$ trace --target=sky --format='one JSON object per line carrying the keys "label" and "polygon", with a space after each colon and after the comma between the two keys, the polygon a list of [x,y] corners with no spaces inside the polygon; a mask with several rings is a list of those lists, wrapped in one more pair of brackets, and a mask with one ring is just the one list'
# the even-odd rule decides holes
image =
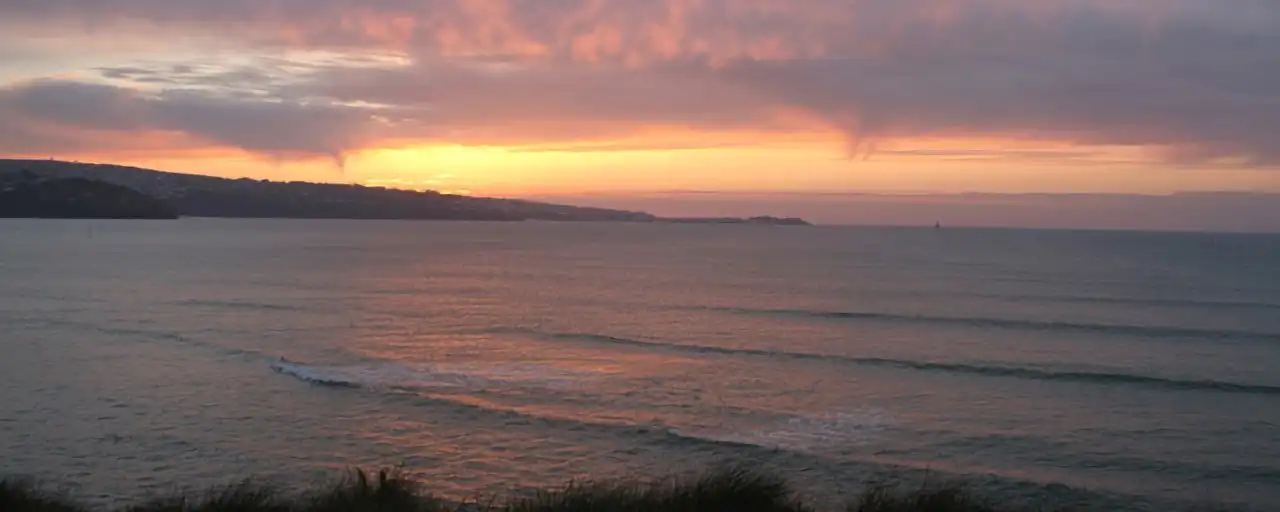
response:
{"label": "sky", "polygon": [[554,198],[578,202],[611,199],[644,208],[727,212],[729,204],[769,204],[780,213],[821,210],[826,221],[885,221],[840,201],[865,198],[1014,196],[1044,206],[1064,197],[1172,195],[1277,204],[1280,191],[1280,4],[1272,0],[0,0],[0,155],[116,163],[218,176],[344,182],[484,195]]}

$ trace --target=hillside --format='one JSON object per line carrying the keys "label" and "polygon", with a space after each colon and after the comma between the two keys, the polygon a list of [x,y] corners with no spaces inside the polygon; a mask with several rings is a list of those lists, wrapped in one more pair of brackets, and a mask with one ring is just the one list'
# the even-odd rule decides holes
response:
{"label": "hillside", "polygon": [[162,201],[127,187],[83,178],[37,179],[32,175],[17,175],[0,176],[0,218],[103,218],[126,219],[174,219],[178,217],[176,210]]}
{"label": "hillside", "polygon": [[11,181],[25,172],[41,180],[62,180],[77,178],[100,181],[128,188],[167,203],[184,216],[217,217],[399,219],[448,220],[493,220],[616,221],[649,222],[657,219],[648,213],[560,205],[520,200],[475,197],[350,185],[221,178],[165,172],[123,166],[43,160],[0,160],[0,177],[9,176]]}

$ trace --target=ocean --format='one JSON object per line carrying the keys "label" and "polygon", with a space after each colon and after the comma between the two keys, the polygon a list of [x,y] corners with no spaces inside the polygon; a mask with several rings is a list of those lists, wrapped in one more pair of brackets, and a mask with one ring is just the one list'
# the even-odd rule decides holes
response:
{"label": "ocean", "polygon": [[831,504],[853,496],[870,479],[961,480],[1001,500],[1116,510],[1176,510],[1211,501],[1244,510],[1280,510],[1280,235],[697,225],[182,219],[173,222],[0,220],[0,473],[46,480],[97,504],[117,504],[155,493],[227,484],[251,475],[290,484],[320,481],[350,467],[401,466],[437,493],[456,500],[585,479],[648,478],[738,465],[783,474],[815,502]]}

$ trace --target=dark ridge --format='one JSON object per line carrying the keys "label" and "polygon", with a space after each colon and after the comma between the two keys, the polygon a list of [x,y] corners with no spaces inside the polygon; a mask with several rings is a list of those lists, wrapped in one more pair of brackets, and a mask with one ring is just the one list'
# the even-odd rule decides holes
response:
{"label": "dark ridge", "polygon": [[517,221],[532,220],[556,221],[660,222],[673,223],[779,225],[810,225],[802,219],[765,216],[745,218],[662,218],[643,212],[562,205],[515,199],[499,199],[356,185],[221,178],[112,165],[48,160],[0,160],[0,175],[43,180],[80,178],[94,180],[128,188],[172,205],[177,214],[196,217],[350,219]]}
{"label": "dark ridge", "polygon": [[1019,330],[1081,332],[1152,338],[1182,338],[1280,341],[1280,333],[1248,331],[1204,329],[1160,326],[1144,326],[1063,322],[996,318],[929,316],[871,312],[842,312],[782,309],[719,308],[698,308],[742,315],[803,317],[836,320],[863,320],[925,324],[936,324]]}
{"label": "dark ridge", "polygon": [[127,187],[83,178],[41,179],[29,174],[0,175],[0,218],[164,219],[174,219],[178,217],[177,211],[167,203]]}
{"label": "dark ridge", "polygon": [[1047,381],[1058,381],[1103,384],[1131,384],[1166,389],[1229,392],[1269,395],[1280,395],[1280,386],[1226,382],[1206,380],[1182,380],[1130,374],[1095,372],[1059,372],[1022,367],[973,365],[969,364],[916,361],[881,358],[863,358],[834,355],[799,353],[756,349],[718,347],[634,340],[594,334],[561,333],[548,335],[539,333],[528,333],[536,336],[554,339],[574,340],[691,352],[822,361],[870,366],[890,367],[915,370],[957,373]]}
{"label": "dark ridge", "polygon": [[1153,387],[1178,390],[1214,391],[1274,395],[1280,394],[1280,386],[1250,384],[1205,380],[1183,380],[1128,374],[1093,372],[1060,372],[1046,371],[1028,368],[921,362],[900,360],[871,358],[856,360],[863,364],[922,370],[927,370],[1050,381],[1062,381],[1105,384],[1110,383],[1142,385]]}
{"label": "dark ridge", "polygon": [[650,222],[657,218],[647,213],[560,205],[520,200],[477,197],[344,184],[331,184],[222,178],[165,172],[122,166],[45,160],[0,160],[0,176],[26,177],[40,180],[80,178],[105,182],[157,198],[170,204],[181,215],[199,217],[368,219],[513,221],[534,220],[557,221],[609,221]]}
{"label": "dark ridge", "polygon": [[289,305],[244,301],[222,300],[206,300],[190,299],[177,302],[178,304],[196,307],[209,307],[231,309],[271,311],[297,311],[303,309],[298,307]]}
{"label": "dark ridge", "polygon": [[[1042,296],[1006,296],[1010,300],[1037,300],[1049,302],[1057,302],[1091,304],[1127,304],[1172,307],[1213,308],[1218,309],[1280,309],[1280,304],[1264,302],[1200,300],[1188,299],[1148,299],[1126,298],[1096,297],[1064,297]],[[992,298],[1001,298],[1001,296],[992,296]]]}
{"label": "dark ridge", "polygon": [[[994,300],[1021,302],[1040,302],[1082,304],[1116,304],[1179,308],[1248,309],[1280,309],[1280,303],[1252,301],[1206,300],[1190,298],[1167,299],[1162,298],[1113,297],[1084,295],[1078,296],[1061,295],[977,293],[929,291],[931,297],[946,297],[964,299],[972,298]],[[882,293],[891,293],[896,296],[919,297],[919,292],[878,292]]]}

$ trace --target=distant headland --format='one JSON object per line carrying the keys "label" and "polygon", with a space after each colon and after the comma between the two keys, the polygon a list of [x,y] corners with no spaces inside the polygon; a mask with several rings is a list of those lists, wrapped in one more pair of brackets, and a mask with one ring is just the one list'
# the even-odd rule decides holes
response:
{"label": "distant headland", "polygon": [[788,217],[784,218],[769,216],[759,216],[755,217],[744,218],[728,217],[711,217],[659,218],[659,222],[683,224],[739,224],[762,225],[795,226],[813,226],[810,223],[800,218]]}
{"label": "distant headland", "polygon": [[82,218],[105,219],[175,219],[179,216],[176,210],[165,202],[127,187],[83,178],[39,179],[29,174],[20,174],[16,176],[0,176],[0,218]]}
{"label": "distant headland", "polygon": [[783,225],[810,225],[802,219],[769,217],[733,218],[664,218],[645,212],[553,204],[525,200],[492,198],[354,185],[222,178],[160,171],[115,165],[45,160],[0,160],[0,217],[175,218],[181,216],[201,217],[514,221],[538,220],[553,221]]}

